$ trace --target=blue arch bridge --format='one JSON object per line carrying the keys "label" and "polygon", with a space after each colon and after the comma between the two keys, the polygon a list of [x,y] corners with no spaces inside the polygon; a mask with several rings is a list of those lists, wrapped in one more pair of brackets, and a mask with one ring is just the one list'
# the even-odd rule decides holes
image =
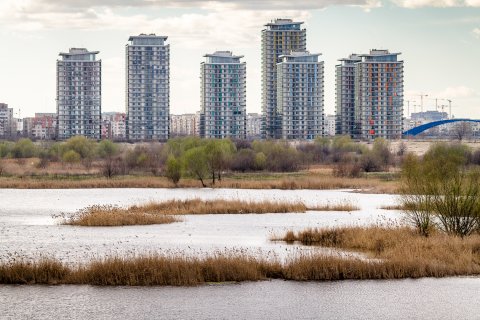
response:
{"label": "blue arch bridge", "polygon": [[415,136],[431,128],[446,124],[458,122],[467,122],[480,123],[480,120],[470,119],[450,119],[448,120],[441,120],[428,123],[418,126],[408,130],[403,133],[403,136],[407,137],[410,136]]}

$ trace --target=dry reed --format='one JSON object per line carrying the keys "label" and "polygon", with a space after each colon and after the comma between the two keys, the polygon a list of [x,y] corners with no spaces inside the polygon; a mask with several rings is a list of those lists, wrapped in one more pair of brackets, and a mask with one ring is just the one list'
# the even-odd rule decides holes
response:
{"label": "dry reed", "polygon": [[66,214],[64,213],[61,215],[63,219],[62,224],[69,225],[93,227],[121,226],[136,225],[167,224],[182,221],[172,215],[158,214],[142,211],[130,211],[114,206],[104,206],[94,205],[78,211],[72,214]]}
{"label": "dry reed", "polygon": [[91,206],[71,214],[62,214],[62,224],[84,226],[110,226],[139,225],[169,223],[179,221],[174,215],[231,214],[253,214],[276,213],[289,213],[306,212],[306,208],[304,204],[300,202],[277,202],[265,201],[259,202],[231,200],[209,200],[191,199],[189,200],[173,200],[157,203],[153,202],[143,205],[136,205],[125,208],[114,206]]}
{"label": "dry reed", "polygon": [[309,210],[320,211],[355,211],[360,210],[360,207],[348,202],[344,202],[346,203],[328,203],[324,205],[318,205],[309,209]]}
{"label": "dry reed", "polygon": [[[404,227],[387,228],[374,226],[375,227],[345,227],[330,229],[309,229],[295,233],[291,231],[287,232],[283,237],[275,239],[290,242],[299,241],[303,244],[331,247],[362,252],[373,258],[380,259],[375,268],[387,273],[386,278],[399,277],[411,277],[467,275],[480,274],[480,235],[473,235],[469,237],[462,238],[439,233],[426,237],[420,235],[410,228]],[[384,276],[378,275],[373,278]]]}
{"label": "dry reed", "polygon": [[[279,279],[301,281],[315,281],[357,279],[393,279],[427,277],[439,277],[463,275],[480,275],[480,243],[479,238],[467,240],[449,237],[438,249],[430,248],[430,253],[425,256],[419,255],[425,252],[426,246],[415,247],[406,246],[399,257],[377,260],[370,260],[313,254],[302,254],[289,259],[282,263],[277,260],[271,260],[255,257],[242,253],[220,254],[201,258],[184,256],[151,255],[132,257],[116,257],[93,261],[79,266],[67,266],[55,260],[45,260],[30,263],[19,261],[0,263],[0,284],[58,284],[150,286],[155,285],[188,286],[205,284],[211,282],[224,282],[255,281],[269,279]],[[380,245],[375,242],[367,247],[377,250]],[[389,245],[382,246],[385,256],[389,250]],[[394,232],[388,239],[399,235]],[[442,253],[447,248],[448,254]],[[438,244],[438,239],[432,242]],[[346,242],[340,242],[353,247]]]}

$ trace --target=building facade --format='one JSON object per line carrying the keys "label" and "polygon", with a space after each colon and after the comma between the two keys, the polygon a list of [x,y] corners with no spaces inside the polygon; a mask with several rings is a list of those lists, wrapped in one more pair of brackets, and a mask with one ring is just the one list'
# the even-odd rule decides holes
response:
{"label": "building facade", "polygon": [[102,114],[102,139],[107,139],[115,141],[126,141],[126,114],[118,112],[106,112]]}
{"label": "building facade", "polygon": [[277,63],[281,62],[280,56],[289,54],[293,51],[306,51],[306,29],[301,28],[303,22],[295,22],[290,19],[277,19],[265,25],[266,29],[262,30],[262,47],[261,51],[262,69],[262,133],[265,138],[279,138],[281,135],[281,121],[277,115]]}
{"label": "building facade", "polygon": [[336,135],[346,135],[353,137],[357,134],[358,128],[356,128],[355,119],[355,65],[362,60],[358,55],[352,54],[347,58],[338,60],[342,63],[336,66]]}
{"label": "building facade", "polygon": [[389,139],[401,139],[404,124],[403,117],[403,61],[398,60],[399,53],[391,53],[387,50],[380,50],[372,49],[369,54],[353,55],[345,59],[339,59],[342,63],[336,66],[336,98],[337,134],[342,134],[361,139],[374,139],[378,137]]}
{"label": "building facade", "polygon": [[334,115],[326,115],[325,120],[325,135],[328,136],[335,136],[336,134],[336,116]]}
{"label": "building facade", "polygon": [[262,118],[261,114],[255,113],[249,113],[247,114],[246,125],[246,131],[247,139],[261,139],[262,135],[261,132],[262,122]]}
{"label": "building facade", "polygon": [[358,138],[363,139],[374,139],[378,137],[389,139],[399,139],[402,137],[403,117],[403,61],[398,60],[399,53],[391,53],[387,50],[378,50],[374,49],[368,54],[360,55],[362,61],[355,64],[355,121],[358,125],[359,130],[358,134]]}
{"label": "building facade", "polygon": [[13,108],[8,108],[8,104],[2,103],[0,103],[0,139],[10,139],[14,137],[14,133],[16,132],[16,125],[14,125],[13,114]]}
{"label": "building facade", "polygon": [[180,115],[170,115],[171,122],[170,126],[171,130],[171,137],[178,136],[176,137],[187,136],[195,136],[199,135],[199,131],[200,114],[182,114]]}
{"label": "building facade", "polygon": [[200,136],[203,138],[217,138],[222,139],[226,138],[241,139],[246,139],[246,63],[240,61],[243,56],[235,56],[229,51],[218,51],[214,53],[205,55],[206,61],[201,63],[201,100],[200,123]]}
{"label": "building facade", "polygon": [[290,54],[281,56],[281,62],[277,64],[277,116],[281,122],[281,138],[299,140],[307,139],[311,140],[324,135],[324,62],[318,60],[319,54],[312,54],[305,51],[303,52],[293,52]]}
{"label": "building facade", "polygon": [[56,138],[57,130],[57,113],[35,113],[35,117],[28,117],[23,119],[23,136],[36,140],[53,140]]}
{"label": "building facade", "polygon": [[126,46],[126,80],[127,84],[126,101],[127,125],[127,138],[132,141],[167,140],[169,136],[170,92],[170,45],[165,43],[168,37],[161,36],[141,34],[138,36],[130,36],[129,42]]}
{"label": "building facade", "polygon": [[101,60],[96,60],[96,56],[100,51],[89,51],[84,48],[71,48],[68,53],[59,53],[62,59],[57,61],[57,91],[56,98],[57,102],[58,130],[57,137],[60,139],[67,139],[73,136],[80,135],[93,139],[100,139],[101,129]]}

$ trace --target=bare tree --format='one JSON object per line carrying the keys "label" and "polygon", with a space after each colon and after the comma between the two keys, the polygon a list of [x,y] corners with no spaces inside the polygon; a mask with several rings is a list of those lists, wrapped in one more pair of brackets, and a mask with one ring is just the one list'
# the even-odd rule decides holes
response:
{"label": "bare tree", "polygon": [[460,141],[464,140],[463,139],[471,137],[473,131],[472,127],[470,123],[464,122],[463,121],[456,124],[453,130],[453,136]]}

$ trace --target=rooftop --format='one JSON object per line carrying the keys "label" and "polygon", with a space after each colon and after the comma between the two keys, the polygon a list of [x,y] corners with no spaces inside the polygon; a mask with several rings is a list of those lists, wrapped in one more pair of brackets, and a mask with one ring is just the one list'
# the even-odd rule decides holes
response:
{"label": "rooftop", "polygon": [[391,53],[387,50],[379,49],[372,49],[369,54],[362,54],[357,56],[362,57],[371,57],[388,56],[394,56],[402,54],[400,53]]}
{"label": "rooftop", "polygon": [[265,25],[266,26],[271,26],[288,25],[300,25],[304,23],[302,22],[294,22],[292,19],[278,18],[271,21],[271,22]]}
{"label": "rooftop", "polygon": [[239,59],[244,57],[243,55],[241,56],[234,56],[232,52],[230,51],[216,51],[212,54],[205,54],[204,57],[215,57],[226,58]]}
{"label": "rooftop", "polygon": [[128,40],[128,41],[132,41],[135,39],[151,39],[160,38],[164,40],[167,40],[168,38],[168,36],[157,36],[157,35],[153,33],[149,34],[143,34],[143,33],[137,36],[130,36]]}
{"label": "rooftop", "polygon": [[70,48],[68,53],[61,52],[59,55],[64,56],[71,56],[80,55],[93,54],[97,54],[100,52],[98,51],[89,51],[85,48]]}

